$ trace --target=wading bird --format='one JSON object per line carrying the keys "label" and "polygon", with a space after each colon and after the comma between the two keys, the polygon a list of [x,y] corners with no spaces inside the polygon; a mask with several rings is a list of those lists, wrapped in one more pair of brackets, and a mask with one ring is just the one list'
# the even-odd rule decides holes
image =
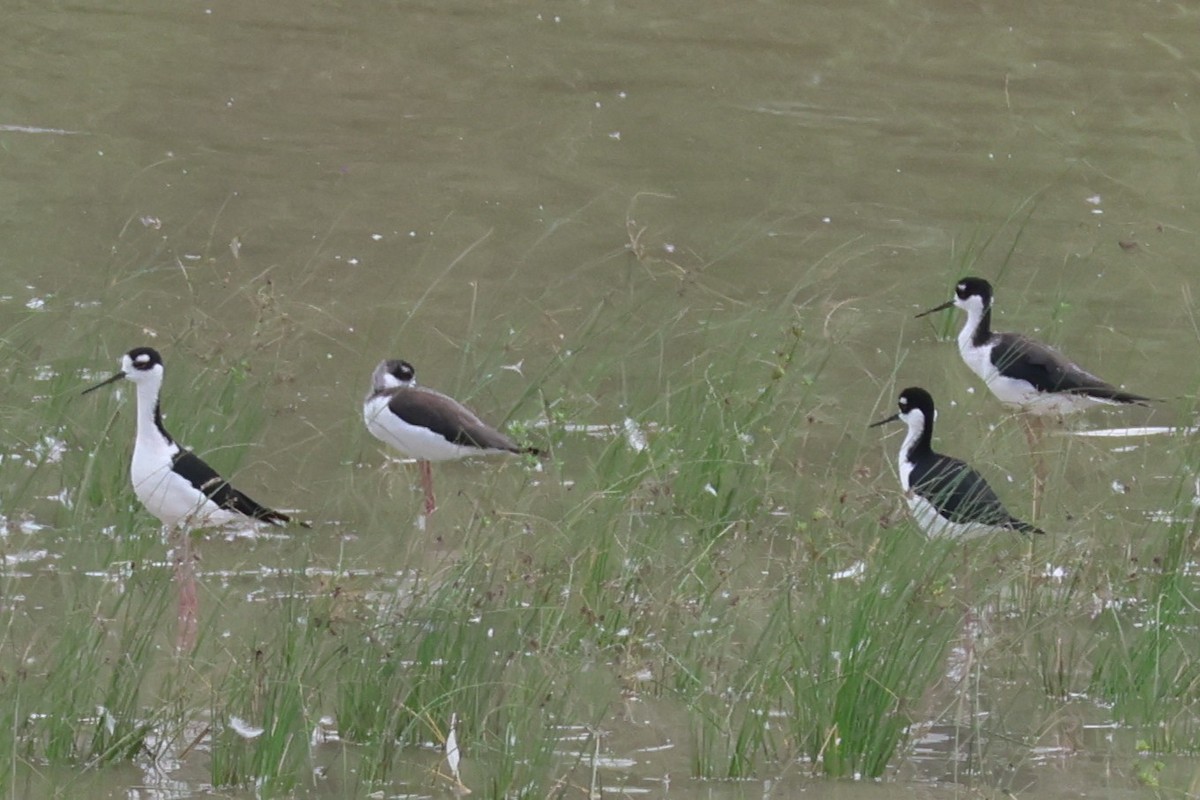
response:
{"label": "wading bird", "polygon": [[963,461],[936,452],[931,448],[935,413],[934,401],[927,391],[917,386],[903,389],[899,397],[899,412],[870,426],[875,427],[902,420],[908,428],[898,456],[898,468],[907,503],[919,527],[930,537],[969,538],[1000,530],[1008,530],[1029,533],[1044,533],[1040,529],[1011,515],[982,476]]}
{"label": "wading bird", "polygon": [[170,529],[178,526],[191,528],[229,525],[249,520],[280,525],[291,521],[288,515],[263,506],[232,486],[211,467],[194,453],[179,446],[165,429],[160,409],[160,395],[164,374],[164,363],[159,353],[152,348],[138,347],[122,356],[120,371],[108,379],[84,391],[84,394],[126,378],[135,384],[137,405],[136,432],[130,471],[134,492],[146,509]]}
{"label": "wading bird", "polygon": [[1098,405],[1147,405],[1151,399],[1119,389],[1080,367],[1053,348],[1021,334],[993,332],[990,328],[994,289],[986,279],[967,277],[957,282],[953,299],[916,316],[920,317],[953,307],[963,309],[968,316],[957,338],[958,348],[963,360],[1001,402],[1022,412],[1021,419],[1034,465],[1033,508],[1037,518],[1046,477],[1046,468],[1039,453],[1044,416],[1069,414]]}
{"label": "wading bird", "polygon": [[386,360],[379,363],[372,376],[372,387],[364,399],[363,414],[367,430],[379,440],[418,462],[425,498],[425,514],[430,516],[436,509],[430,462],[460,459],[476,455],[505,454],[541,454],[536,448],[522,446],[480,420],[474,413],[449,396],[417,385],[414,367],[404,360]]}

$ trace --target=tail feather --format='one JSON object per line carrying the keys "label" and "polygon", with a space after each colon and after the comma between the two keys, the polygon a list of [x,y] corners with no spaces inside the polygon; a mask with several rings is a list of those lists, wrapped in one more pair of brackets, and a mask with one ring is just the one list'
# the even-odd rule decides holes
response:
{"label": "tail feather", "polygon": [[1111,387],[1083,387],[1073,391],[1078,394],[1083,394],[1098,400],[1132,405],[1149,406],[1153,403],[1161,401],[1155,398],[1151,398],[1127,392]]}
{"label": "tail feather", "polygon": [[1033,525],[1012,517],[1004,527],[1023,533],[1043,535],[1046,533],[1043,530]]}
{"label": "tail feather", "polygon": [[231,500],[227,501],[226,507],[243,514],[257,521],[279,526],[290,524],[294,522],[302,527],[311,528],[310,523],[303,521],[294,521],[290,515],[267,507],[258,503],[244,494],[231,488]]}
{"label": "tail feather", "polygon": [[287,514],[263,507],[251,515],[256,520],[276,525],[283,525],[291,522],[291,517]]}

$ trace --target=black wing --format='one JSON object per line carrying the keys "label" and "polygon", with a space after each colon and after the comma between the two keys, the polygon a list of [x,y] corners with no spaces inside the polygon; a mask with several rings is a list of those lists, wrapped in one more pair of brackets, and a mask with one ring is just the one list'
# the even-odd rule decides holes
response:
{"label": "black wing", "polygon": [[417,389],[402,389],[395,392],[389,402],[389,411],[411,425],[427,428],[450,442],[461,446],[474,447],[484,450],[500,450],[515,453],[538,453],[534,448],[523,448],[507,436],[485,424],[470,411],[453,399],[436,392]]}
{"label": "black wing", "polygon": [[1150,398],[1122,391],[1073,363],[1051,347],[1017,334],[1007,333],[997,335],[997,342],[991,352],[991,361],[1004,376],[1029,382],[1040,392],[1060,392],[1081,394],[1109,401],[1144,405],[1151,402]]}
{"label": "black wing", "polygon": [[941,456],[931,465],[915,467],[910,477],[912,490],[929,502],[945,517],[954,523],[965,524],[979,524],[1031,533],[1044,533],[1040,529],[1013,517],[981,475],[964,462],[947,456]]}
{"label": "black wing", "polygon": [[289,516],[261,505],[233,487],[204,461],[190,451],[182,449],[172,462],[172,469],[221,508],[237,512],[253,519],[278,525],[290,522]]}

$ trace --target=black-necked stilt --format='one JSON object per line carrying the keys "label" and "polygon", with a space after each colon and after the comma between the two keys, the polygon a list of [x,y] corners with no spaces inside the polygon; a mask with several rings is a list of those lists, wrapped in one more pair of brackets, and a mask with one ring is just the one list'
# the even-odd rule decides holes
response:
{"label": "black-necked stilt", "polygon": [[386,360],[379,363],[372,376],[372,388],[365,397],[363,410],[366,427],[373,436],[409,457],[417,459],[424,489],[426,516],[437,508],[432,486],[431,461],[455,460],[475,455],[502,454],[541,454],[536,448],[520,446],[507,436],[484,423],[472,412],[457,401],[439,392],[418,385],[412,364],[402,360]]}
{"label": "black-necked stilt", "polygon": [[233,487],[202,459],[177,444],[163,426],[159,401],[164,372],[163,360],[156,350],[146,347],[132,349],[122,357],[120,371],[108,379],[86,390],[84,394],[122,379],[129,379],[136,385],[137,397],[136,437],[131,462],[131,478],[135,493],[147,510],[162,521],[168,528],[218,526],[251,520],[279,525],[290,521],[289,516],[261,505]]}
{"label": "black-necked stilt", "polygon": [[955,306],[966,311],[967,319],[957,338],[960,353],[969,368],[977,374],[1000,401],[1034,415],[1060,415],[1074,412],[1099,404],[1148,404],[1152,399],[1118,389],[1085,370],[1045,344],[1016,333],[996,333],[991,330],[992,287],[987,280],[968,276],[957,283],[954,298],[916,316],[921,317]]}
{"label": "black-necked stilt", "polygon": [[899,472],[907,503],[921,529],[930,537],[968,538],[999,530],[1011,530],[1029,533],[1044,533],[1040,529],[1011,515],[981,475],[961,460],[935,452],[931,447],[935,413],[934,401],[928,392],[918,386],[902,390],[898,402],[900,412],[869,426],[874,427],[898,420],[906,422],[907,432],[899,452]]}

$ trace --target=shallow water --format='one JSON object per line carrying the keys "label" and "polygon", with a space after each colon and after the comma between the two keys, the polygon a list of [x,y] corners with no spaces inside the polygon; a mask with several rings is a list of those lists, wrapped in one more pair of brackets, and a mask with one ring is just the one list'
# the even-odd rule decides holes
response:
{"label": "shallow water", "polygon": [[[939,401],[939,445],[976,463],[1013,504],[1028,500],[1025,442],[957,357],[946,323],[912,316],[947,299],[959,274],[983,274],[997,284],[996,325],[1041,336],[1107,379],[1166,400],[1151,409],[1095,413],[1070,424],[1091,437],[1051,437],[1045,447],[1053,465],[1043,525],[1076,548],[1150,560],[1137,538],[1193,490],[1189,442],[1197,333],[1192,292],[1197,232],[1196,10],[1182,4],[1062,3],[1026,7],[940,2],[766,3],[351,3],[341,3],[21,5],[0,29],[7,102],[0,109],[3,257],[0,320],[8,372],[6,456],[41,463],[22,507],[3,504],[6,597],[50,610],[95,582],[121,582],[126,564],[165,569],[165,550],[119,480],[106,487],[116,509],[93,540],[76,541],[54,529],[75,488],[57,478],[58,448],[81,454],[107,433],[109,459],[124,459],[132,427],[130,391],[80,409],[66,395],[113,370],[120,353],[141,343],[159,347],[167,358],[166,423],[260,499],[315,521],[314,532],[200,541],[202,603],[220,609],[217,635],[252,622],[254,605],[347,576],[385,597],[405,593],[417,571],[436,572],[469,546],[464,531],[478,515],[530,512],[550,520],[571,502],[570,487],[613,436],[635,443],[669,421],[643,417],[696,356],[754,343],[727,341],[729,316],[792,304],[808,350],[824,359],[801,424],[782,426],[779,470],[796,469],[817,499],[849,485],[870,517],[895,513],[894,436],[864,431],[908,384],[926,385]],[[805,764],[764,785],[692,780],[687,721],[668,703],[638,699],[606,723],[604,780],[630,794],[728,797],[813,791],[854,798],[895,792],[954,797],[971,784],[1068,797],[1149,785],[1134,769],[1134,742],[1105,732],[1102,709],[1059,715],[1021,701],[1022,729],[1046,731],[1045,750],[1023,750],[1013,773],[958,780],[953,732],[930,730],[886,785],[809,781]],[[466,400],[489,420],[519,422],[538,443],[547,410],[567,420],[548,464],[435,467],[443,509],[422,532],[411,470],[392,465],[363,431],[358,406],[375,362],[388,356],[412,360],[424,382]],[[207,792],[203,770],[186,765],[155,780],[129,770],[49,776],[48,785],[87,786],[90,796],[187,797]],[[55,434],[37,434],[30,397],[57,397],[65,423]],[[1190,786],[1195,760],[1165,759],[1163,785]],[[1138,436],[1169,427],[1173,436],[1109,440],[1104,431],[1127,427]],[[746,364],[759,373],[772,344]]]}

